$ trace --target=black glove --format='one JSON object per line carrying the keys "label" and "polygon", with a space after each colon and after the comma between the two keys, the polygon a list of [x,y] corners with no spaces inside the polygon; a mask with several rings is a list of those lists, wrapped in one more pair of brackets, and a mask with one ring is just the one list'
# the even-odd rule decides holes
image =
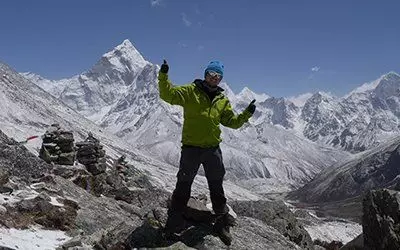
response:
{"label": "black glove", "polygon": [[169,65],[168,65],[166,60],[164,59],[162,66],[161,64],[160,72],[167,74],[169,70]]}
{"label": "black glove", "polygon": [[246,109],[248,111],[252,114],[254,114],[256,107],[256,105],[254,104],[256,100],[254,99],[249,105]]}

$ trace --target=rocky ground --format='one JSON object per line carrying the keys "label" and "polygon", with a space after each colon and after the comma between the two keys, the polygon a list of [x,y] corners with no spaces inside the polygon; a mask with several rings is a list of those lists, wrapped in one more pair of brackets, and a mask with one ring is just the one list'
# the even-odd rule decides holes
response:
{"label": "rocky ground", "polygon": [[[316,228],[322,220],[314,211],[307,208],[297,209],[280,199],[269,199],[254,201],[229,200],[229,204],[236,219],[236,226],[231,229],[234,240],[229,248],[213,233],[212,226],[215,218],[207,206],[207,195],[191,198],[185,216],[186,228],[180,239],[173,241],[163,238],[163,230],[167,217],[168,202],[171,194],[153,186],[144,173],[128,164],[122,173],[113,163],[115,159],[107,158],[106,171],[89,172],[84,165],[77,162],[71,166],[54,164],[45,162],[0,132],[0,249],[29,249],[29,245],[24,248],[17,242],[18,234],[32,232],[38,241],[44,238],[49,241],[54,238],[51,243],[36,243],[36,249],[97,249],[284,249],[339,249],[344,243],[337,241],[312,240],[320,233]],[[363,197],[360,221],[363,225],[363,234],[342,248],[344,249],[364,249],[369,246],[373,249],[399,249],[399,195],[397,191],[384,189],[370,192]],[[329,231],[342,228],[347,237],[356,238],[352,233],[358,230],[346,230],[349,222],[325,219],[324,223]]]}
{"label": "rocky ground", "polygon": [[[1,187],[0,224],[3,229],[26,229],[39,228],[65,232],[65,240],[59,240],[59,249],[122,249],[145,248],[164,248],[173,246],[179,249],[222,249],[227,248],[212,231],[213,214],[206,206],[207,200],[192,198],[186,216],[187,229],[179,241],[171,241],[164,239],[162,232],[167,216],[167,210],[170,193],[153,187],[144,174],[131,165],[123,174],[109,164],[105,172],[94,175],[86,170],[84,166],[78,163],[72,166],[49,164],[29,152],[25,148],[0,132],[0,173]],[[238,249],[313,249],[313,242],[307,232],[284,203],[275,201],[235,201],[230,204],[237,215],[237,226],[231,229],[234,239],[231,248]],[[15,249],[12,244],[6,243],[1,247]]]}

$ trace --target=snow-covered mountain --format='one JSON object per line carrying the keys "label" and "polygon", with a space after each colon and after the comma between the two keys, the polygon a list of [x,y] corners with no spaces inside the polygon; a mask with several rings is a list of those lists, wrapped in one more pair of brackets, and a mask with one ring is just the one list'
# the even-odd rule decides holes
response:
{"label": "snow-covered mountain", "polygon": [[398,185],[400,171],[399,167],[400,161],[400,135],[370,150],[360,153],[344,164],[323,171],[317,175],[315,179],[300,189],[292,193],[291,196],[300,199],[304,201],[317,203],[343,200],[362,195],[365,191],[375,189]]}
{"label": "snow-covered mountain", "polygon": [[109,52],[104,54],[98,62],[89,70],[81,74],[70,79],[65,79],[58,81],[50,81],[31,73],[24,74],[27,78],[34,82],[60,100],[92,121],[99,122],[104,115],[108,113],[115,103],[124,95],[128,92],[129,87],[139,76],[142,70],[149,64],[134,47],[129,40],[126,40]]}
{"label": "snow-covered mountain", "polygon": [[[338,98],[324,92],[308,93],[297,97],[277,98],[255,93],[246,87],[238,95],[231,91],[227,83],[221,83],[235,110],[240,111],[244,109],[252,99],[257,99],[257,110],[252,120],[252,124],[271,124],[290,130],[297,135],[302,136],[312,141],[343,149],[352,152],[358,152],[371,148],[388,139],[399,132],[400,102],[400,77],[397,73],[391,72],[370,83],[366,83],[343,97]],[[145,60],[128,39],[106,54],[88,71],[74,77],[57,81],[51,81],[30,73],[24,73],[26,77],[89,119],[104,127],[108,130],[120,136],[129,135],[135,138],[134,131],[139,129],[140,125],[146,118],[147,114],[157,113],[156,108],[167,109],[175,114],[179,113],[178,109],[165,107],[159,100],[156,86],[158,66]]]}
{"label": "snow-covered mountain", "polygon": [[[318,92],[312,95],[306,94],[297,98],[277,98],[262,94],[257,94],[246,88],[236,95],[226,82],[221,83],[236,112],[242,111],[252,99],[257,99],[257,109],[249,125],[237,131],[223,128],[223,140],[222,148],[226,153],[225,160],[228,168],[232,170],[227,175],[231,179],[252,179],[273,177],[283,181],[290,186],[299,186],[312,178],[316,173],[340,159],[346,159],[346,153],[330,149],[331,146],[353,152],[362,151],[375,146],[398,133],[400,76],[392,72],[371,83],[365,84],[343,97],[339,98],[323,92]],[[160,100],[158,93],[157,76],[159,67],[146,61],[127,39],[122,44],[105,54],[93,68],[78,76],[58,81],[49,81],[28,73],[24,75],[71,107],[109,132],[114,134],[155,158],[177,166],[179,161],[180,133],[182,121],[182,110],[178,107],[171,106]],[[282,145],[292,144],[291,148]],[[282,137],[274,137],[277,133]]]}
{"label": "snow-covered mountain", "polygon": [[[227,174],[224,184],[227,199],[258,200],[266,193],[293,190],[315,178],[302,189],[301,194],[308,197],[310,201],[318,201],[329,196],[328,200],[336,196],[344,197],[354,195],[345,192],[353,190],[361,191],[373,187],[379,187],[380,182],[390,185],[396,180],[399,140],[387,140],[398,132],[400,75],[391,72],[375,81],[361,86],[342,98],[338,98],[322,92],[300,96],[296,98],[277,98],[255,93],[246,87],[238,94],[234,93],[226,82],[221,84],[237,112],[242,111],[252,99],[257,99],[257,110],[250,122],[238,130],[223,128],[223,140],[222,147]],[[107,53],[88,71],[68,79],[50,81],[32,73],[19,74],[0,62],[0,122],[1,130],[17,140],[24,140],[28,135],[41,135],[50,123],[60,123],[62,127],[72,130],[77,141],[82,140],[90,130],[104,145],[108,156],[116,157],[126,153],[129,163],[146,173],[153,185],[171,191],[174,187],[180,149],[180,136],[183,116],[181,108],[167,104],[159,98],[157,82],[158,66],[146,61],[129,41],[125,40],[122,44]],[[197,175],[193,187],[193,195],[208,193],[206,178]],[[25,144],[28,149],[36,155],[41,139]],[[396,157],[396,163],[387,168],[377,168],[378,163],[388,163],[389,152],[391,159]],[[342,150],[357,151],[372,148],[378,144],[382,144],[373,150],[352,155]]]}
{"label": "snow-covered mountain", "polygon": [[[258,102],[257,109],[254,119],[254,124],[266,123],[281,127],[291,131],[310,140],[318,143],[343,149],[350,152],[360,152],[374,147],[400,133],[400,77],[396,72],[391,72],[382,76],[378,79],[369,83],[364,84],[342,97],[336,97],[324,92],[318,92],[311,95],[305,94],[298,97],[282,98],[269,97],[262,102]],[[245,108],[245,103],[240,104],[238,100],[236,106],[239,110]]]}
{"label": "snow-covered mountain", "polygon": [[[1,100],[0,111],[0,122],[1,130],[7,135],[18,141],[24,141],[28,136],[35,135],[42,135],[50,124],[55,123],[59,123],[62,128],[73,131],[75,141],[80,141],[86,138],[89,132],[92,132],[95,137],[99,139],[104,146],[106,153],[109,157],[116,158],[122,154],[126,154],[128,162],[137,168],[145,172],[154,186],[171,192],[175,188],[176,173],[176,169],[172,166],[163,162],[158,161],[141,153],[136,148],[120,138],[108,132],[72,109],[65,104],[19,74],[5,64],[0,63],[0,96]],[[226,196],[232,199],[258,199],[257,195],[248,190],[235,185],[232,182],[226,181]],[[205,177],[200,176],[195,179],[193,187],[193,194],[208,194],[208,187]],[[42,141],[37,139],[24,144],[31,152],[37,155]]]}
{"label": "snow-covered mountain", "polygon": [[[257,99],[257,109],[252,121],[253,125],[262,124],[269,124],[281,127],[315,142],[325,144],[353,152],[359,152],[377,145],[399,132],[399,116],[400,76],[393,71],[372,82],[362,85],[343,97],[339,98],[323,92],[319,92],[312,94],[308,93],[297,97],[277,98],[255,93],[246,87],[237,95],[230,89],[228,83],[221,83],[235,110],[240,111],[244,109],[252,99]],[[157,84],[157,76],[158,66],[146,61],[128,39],[110,51],[106,53],[90,70],[72,78],[58,81],[50,81],[33,74],[23,74],[28,78],[56,97],[86,117],[110,131],[123,137],[128,136],[131,140],[139,137],[135,133],[144,121],[151,119],[146,116],[157,113],[157,109],[168,110],[179,120],[179,109],[167,107],[158,99]]]}
{"label": "snow-covered mountain", "polygon": [[[241,181],[261,178],[269,182],[279,180],[281,185],[272,185],[278,190],[287,190],[293,187],[297,187],[311,179],[318,172],[340,159],[346,158],[346,153],[323,147],[297,136],[289,131],[265,123],[257,125],[251,123],[237,131],[223,127],[223,142],[221,146],[224,153],[225,164],[227,168],[227,179]],[[136,82],[127,96],[118,103],[124,104],[123,108],[107,116],[102,125],[111,131],[116,131],[115,133],[142,151],[158,159],[169,163],[175,166],[179,165],[181,130],[183,119],[181,108],[167,104],[159,99],[157,81],[150,81],[151,77],[155,77],[156,73],[153,68],[148,79],[144,83],[145,89],[140,82]],[[249,102],[237,101],[235,107],[242,111]],[[224,89],[229,93],[233,93],[226,84]],[[119,121],[121,126],[116,125]]]}
{"label": "snow-covered mountain", "polygon": [[308,138],[314,141],[319,141],[351,151],[357,152],[372,148],[376,146],[399,133],[400,104],[400,76],[394,72],[390,72],[372,83],[363,85],[342,98],[335,98],[327,96],[320,96],[318,93],[312,96],[306,103],[302,111],[302,117],[307,123],[303,134]]}
{"label": "snow-covered mountain", "polygon": [[[104,55],[100,61],[89,71],[78,76],[78,81],[68,84],[60,95],[51,93],[81,114],[95,122],[107,131],[116,135],[142,151],[162,161],[178,166],[180,147],[180,138],[182,119],[182,111],[179,107],[175,107],[167,104],[159,98],[157,80],[158,66],[145,61],[129,41],[125,40],[122,44]],[[322,146],[307,140],[284,127],[294,128],[294,119],[299,116],[299,108],[289,101],[284,99],[271,98],[264,94],[259,95],[246,88],[236,96],[226,83],[221,84],[230,99],[235,110],[239,112],[243,111],[252,99],[257,99],[258,108],[250,124],[239,130],[223,129],[223,135],[224,141],[222,145],[227,169],[227,179],[247,182],[256,179],[262,179],[275,184],[268,189],[282,190],[288,190],[294,187],[299,187],[308,181],[318,172],[334,163],[347,157],[347,153]],[[47,84],[39,78],[33,78],[26,74],[41,87]],[[66,80],[54,84],[64,85]],[[271,126],[275,124],[282,126],[278,127]],[[49,91],[53,88],[46,87]],[[269,191],[266,187],[264,191]]]}

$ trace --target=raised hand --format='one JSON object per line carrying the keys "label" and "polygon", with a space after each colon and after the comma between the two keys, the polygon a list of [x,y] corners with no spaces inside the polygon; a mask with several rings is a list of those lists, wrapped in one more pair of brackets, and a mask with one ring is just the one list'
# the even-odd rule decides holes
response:
{"label": "raised hand", "polygon": [[256,105],[254,104],[256,100],[255,99],[253,100],[252,101],[248,106],[246,109],[248,111],[252,114],[254,114],[256,107]]}
{"label": "raised hand", "polygon": [[167,74],[169,70],[169,66],[166,60],[164,58],[163,62],[162,66],[161,64],[160,72]]}

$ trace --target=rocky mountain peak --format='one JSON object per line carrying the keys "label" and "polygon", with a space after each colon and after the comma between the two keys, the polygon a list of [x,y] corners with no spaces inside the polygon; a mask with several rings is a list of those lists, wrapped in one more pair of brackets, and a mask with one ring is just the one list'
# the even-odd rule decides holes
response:
{"label": "rocky mountain peak", "polygon": [[388,78],[386,79],[391,78],[398,78],[396,79],[400,78],[400,75],[393,71],[390,72],[384,75],[384,78]]}
{"label": "rocky mountain peak", "polygon": [[257,102],[261,102],[266,100],[269,96],[265,94],[258,94],[254,92],[247,87],[244,87],[238,95],[238,98],[241,99],[245,100],[250,101],[254,99],[256,99]]}
{"label": "rocky mountain peak", "polygon": [[110,51],[104,54],[101,58],[88,72],[84,73],[85,76],[89,78],[94,78],[94,80],[102,81],[106,80],[108,81],[116,79],[121,80],[126,85],[130,85],[134,79],[137,75],[148,63],[142,56],[139,52],[132,44],[129,40],[124,40],[122,43]]}
{"label": "rocky mountain peak", "polygon": [[114,60],[124,60],[130,63],[130,64],[134,64],[141,65],[142,68],[147,62],[146,61],[140,53],[133,45],[130,41],[126,39],[121,44],[117,46],[112,50],[104,54],[103,57],[108,59],[112,62]]}
{"label": "rocky mountain peak", "polygon": [[400,76],[394,72],[390,72],[382,77],[378,84],[373,92],[377,97],[383,98],[387,98],[393,96],[400,96]]}
{"label": "rocky mountain peak", "polygon": [[307,102],[319,104],[318,103],[324,102],[328,102],[334,99],[333,98],[333,97],[327,93],[319,91],[315,93],[307,100]]}
{"label": "rocky mountain peak", "polygon": [[324,114],[327,112],[334,110],[334,98],[328,94],[323,92],[318,92],[314,94],[306,101],[306,102],[302,110],[302,117],[305,121],[309,122],[319,114]]}
{"label": "rocky mountain peak", "polygon": [[272,110],[271,121],[273,125],[279,124],[286,128],[293,128],[294,126],[292,119],[294,117],[295,117],[299,110],[299,108],[290,101],[282,97],[277,98],[273,97],[271,97],[260,104],[263,106],[271,110]]}

